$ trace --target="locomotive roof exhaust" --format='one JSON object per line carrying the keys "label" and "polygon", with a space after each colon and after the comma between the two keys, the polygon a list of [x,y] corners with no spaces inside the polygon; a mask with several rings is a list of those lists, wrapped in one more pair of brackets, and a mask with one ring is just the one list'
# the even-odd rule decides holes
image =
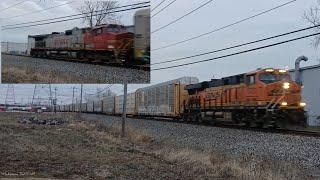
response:
{"label": "locomotive roof exhaust", "polygon": [[304,62],[308,61],[308,58],[305,56],[301,56],[297,58],[295,62],[295,80],[298,84],[302,85],[301,75],[300,68],[300,62],[302,61],[306,61]]}

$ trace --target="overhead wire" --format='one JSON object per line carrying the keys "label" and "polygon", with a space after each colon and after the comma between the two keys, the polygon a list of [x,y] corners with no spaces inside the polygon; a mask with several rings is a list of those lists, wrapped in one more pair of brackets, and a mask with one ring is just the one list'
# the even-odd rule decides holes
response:
{"label": "overhead wire", "polygon": [[284,41],[283,41],[276,43],[251,49],[230,54],[217,57],[203,60],[191,62],[190,63],[186,63],[177,65],[164,67],[160,68],[152,69],[152,71],[157,71],[162,70],[175,68],[185,66],[202,63],[205,62],[211,61],[224,58],[233,56],[246,53],[263,49],[271,47],[276,46],[287,43],[295,41],[306,38],[315,36],[320,35],[320,33],[314,33],[316,34],[311,34],[309,35],[296,38]]}
{"label": "overhead wire", "polygon": [[164,7],[150,17],[152,18],[157,15],[159,14],[170,6],[175,2],[178,0],[174,0],[172,1]]}
{"label": "overhead wire", "polygon": [[214,1],[215,0],[210,0],[202,4],[196,8],[187,13],[180,17],[172,21],[165,25],[160,27],[150,33],[154,33],[159,31],[177,22],[190,15],[202,8],[209,4],[210,3]]}
{"label": "overhead wire", "polygon": [[46,11],[59,7],[63,6],[77,2],[78,1],[70,1],[68,2],[54,6],[40,10],[30,12],[18,15],[5,18],[5,20],[7,20],[15,18],[24,16],[25,17],[29,15],[38,13]]}
{"label": "overhead wire", "polygon": [[154,8],[151,9],[151,13],[152,12],[163,4],[166,0],[162,0],[161,2],[157,4]]}
{"label": "overhead wire", "polygon": [[158,50],[167,48],[171,47],[184,43],[194,40],[199,38],[213,33],[216,32],[220,31],[233,26],[244,22],[257,17],[273,11],[280,8],[295,2],[298,0],[292,0],[290,1],[272,8],[254,15],[251,16],[240,20],[232,23],[215,29],[205,33],[200,34],[184,40],[173,43],[167,45],[152,49],[151,51],[158,51]]}
{"label": "overhead wire", "polygon": [[17,3],[12,5],[0,10],[1,14],[2,12],[17,6],[24,3],[28,1],[29,0],[25,0],[21,1]]}
{"label": "overhead wire", "polygon": [[[89,13],[82,13],[71,15],[66,16],[62,16],[54,18],[39,20],[35,21],[31,21],[22,23],[18,23],[14,24],[5,25],[2,27],[7,27],[20,25],[36,23],[40,22],[44,22],[54,20],[63,19],[71,17],[80,16],[91,13],[91,12],[87,12]],[[105,9],[103,10],[99,10],[93,11],[94,13],[98,13],[99,12],[108,10],[121,9],[121,8],[137,6],[148,4],[150,3],[150,1],[146,1],[146,2],[137,3],[133,4],[125,5],[112,8]]]}
{"label": "overhead wire", "polygon": [[228,50],[244,46],[261,42],[277,38],[284,36],[285,36],[296,33],[308,30],[315,28],[320,27],[320,25],[317,25],[309,27],[301,29],[300,29],[293,31],[277,35],[253,41],[237,45],[225,48],[220,49],[207,52],[194,55],[184,57],[180,58],[173,59],[151,64],[151,65],[155,65],[162,64],[171,63],[181,61],[183,60],[192,58],[206,55],[211,54]]}
{"label": "overhead wire", "polygon": [[[65,19],[63,20],[55,21],[44,23],[34,24],[23,26],[14,27],[4,28],[2,30],[19,29],[28,27],[32,27],[44,25],[53,24],[63,22],[75,20],[79,19],[83,19],[85,17],[79,17],[75,18]],[[123,10],[121,10],[110,12],[99,14],[92,15],[95,16],[106,14],[121,12],[132,10],[139,9],[143,8],[150,7],[150,5],[145,5],[143,6],[136,7],[132,8],[128,8]]]}

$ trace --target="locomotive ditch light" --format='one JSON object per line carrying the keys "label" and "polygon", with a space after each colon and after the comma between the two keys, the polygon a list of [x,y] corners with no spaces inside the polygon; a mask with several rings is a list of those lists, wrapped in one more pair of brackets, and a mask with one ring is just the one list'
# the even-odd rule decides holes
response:
{"label": "locomotive ditch light", "polygon": [[269,69],[264,70],[267,72],[274,72],[274,69],[269,68]]}
{"label": "locomotive ditch light", "polygon": [[282,101],[281,106],[287,106],[289,104],[287,102],[283,102]]}
{"label": "locomotive ditch light", "polygon": [[283,84],[283,88],[285,89],[289,89],[290,87],[290,83],[286,82],[284,83]]}
{"label": "locomotive ditch light", "polygon": [[300,104],[300,107],[305,107],[306,105],[306,103],[304,102],[300,102],[299,106]]}

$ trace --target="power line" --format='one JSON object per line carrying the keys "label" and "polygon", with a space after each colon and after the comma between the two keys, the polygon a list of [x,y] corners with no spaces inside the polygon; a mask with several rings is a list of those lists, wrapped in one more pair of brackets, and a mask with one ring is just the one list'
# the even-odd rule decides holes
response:
{"label": "power line", "polygon": [[151,32],[152,33],[158,32],[159,31],[175,23],[184,18],[200,9],[205,6],[212,2],[214,0],[210,0],[208,1],[196,8],[184,15],[180,17],[175,20],[174,20],[167,24]]}
{"label": "power line", "polygon": [[21,1],[8,7],[1,10],[0,11],[1,12],[2,12],[9,9],[19,5],[28,1],[29,0],[24,0],[26,1]]}
{"label": "power line", "polygon": [[265,38],[254,41],[249,42],[238,45],[233,46],[221,49],[207,52],[190,56],[188,56],[180,58],[169,60],[157,63],[151,64],[152,65],[162,64],[176,62],[183,60],[192,58],[201,56],[215,53],[219,52],[236,48],[248,45],[253,44],[260,42],[266,41],[272,39],[273,39],[284,36],[300,32],[315,28],[320,27],[320,25],[316,25],[316,26],[309,27],[293,31],[286,33]]}
{"label": "power line", "polygon": [[112,84],[107,87],[97,92],[91,94],[85,93],[87,95],[96,95],[101,93],[109,89],[114,85]]}
{"label": "power line", "polygon": [[162,0],[161,2],[152,9],[151,8],[151,12],[158,8],[161,4],[162,4],[167,0]]}
{"label": "power line", "polygon": [[[72,18],[58,21],[54,21],[45,23],[35,24],[23,26],[20,26],[8,28],[4,28],[1,30],[17,29],[28,27],[40,26],[42,25],[53,24],[62,22],[75,20],[85,18],[83,17],[80,17],[76,18]],[[150,5],[144,5],[146,6],[142,6],[131,8],[126,9],[122,10],[121,10],[105,13],[92,15],[95,16],[106,14],[121,12],[132,10],[139,9],[143,8],[150,7]]]}
{"label": "power line", "polygon": [[161,68],[154,69],[151,71],[156,71],[160,70],[176,68],[176,67],[180,67],[189,65],[201,63],[215,60],[224,58],[233,56],[250,52],[260,50],[260,49],[264,49],[270,47],[276,46],[298,40],[303,39],[314,36],[320,35],[320,33],[316,33],[311,35],[303,36],[301,37],[288,40],[276,43],[265,46],[263,46],[256,48],[251,49],[230,54],[213,58],[197,61],[183,64],[172,66],[165,67]]}
{"label": "power line", "polygon": [[175,2],[178,0],[174,0],[172,1],[167,5],[161,9],[156,13],[151,16],[151,18],[152,18],[157,15],[163,11]]}
{"label": "power line", "polygon": [[18,15],[16,16],[12,16],[4,19],[7,20],[23,16],[27,16],[31,14],[34,14],[46,11],[52,9],[63,6],[73,3],[77,2],[75,1],[69,1],[69,2],[62,4],[54,6],[44,9],[40,10],[27,13]]}
{"label": "power line", "polygon": [[174,46],[184,43],[188,42],[189,41],[194,40],[199,38],[222,30],[228,28],[246,21],[262,15],[280,8],[284,6],[288,5],[298,0],[293,0],[288,2],[272,8],[268,10],[262,12],[249,17],[243,19],[227,25],[213,30],[196,36],[186,39],[182,41],[177,42],[166,45],[158,48],[152,49],[152,51],[156,51],[162,49],[163,49]]}
{"label": "power line", "polygon": [[[66,16],[62,16],[54,18],[39,20],[35,21],[31,21],[23,23],[19,23],[6,25],[2,26],[5,28],[10,26],[14,26],[28,24],[36,23],[40,22],[44,22],[53,20],[69,18],[70,17],[81,16],[89,13],[80,13],[78,14],[70,15]],[[104,9],[106,10],[110,10],[119,9],[127,7],[131,7],[135,6],[144,5],[150,3],[150,1],[145,2],[126,5],[113,8]],[[96,12],[100,12],[104,10],[96,10],[98,11],[93,11]]]}

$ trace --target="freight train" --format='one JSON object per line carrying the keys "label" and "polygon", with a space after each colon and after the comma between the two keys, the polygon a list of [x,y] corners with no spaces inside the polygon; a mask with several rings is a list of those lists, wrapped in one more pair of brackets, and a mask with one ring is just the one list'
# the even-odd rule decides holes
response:
{"label": "freight train", "polygon": [[150,9],[144,9],[136,12],[134,16],[134,26],[125,26],[117,24],[109,24],[101,25],[91,28],[73,28],[62,33],[58,32],[54,32],[51,34],[28,36],[28,48],[27,52],[31,57],[52,58],[62,58],[72,60],[109,63],[115,63],[125,65],[146,65],[150,64]]}
{"label": "freight train", "polygon": [[[285,128],[306,127],[307,121],[304,109],[307,104],[301,100],[301,86],[292,80],[288,71],[279,69],[267,68],[269,69],[259,69],[254,71],[220,79],[214,79],[199,83],[197,78],[187,77],[148,87],[140,89],[128,95],[127,102],[127,115],[149,117],[163,117],[183,121],[219,123],[229,121],[228,123],[253,127],[274,128]],[[81,105],[81,112],[100,113],[115,115],[122,113],[123,100],[123,96],[107,97],[100,101],[92,101]],[[59,111],[80,111],[80,104],[65,105],[57,107]]]}

